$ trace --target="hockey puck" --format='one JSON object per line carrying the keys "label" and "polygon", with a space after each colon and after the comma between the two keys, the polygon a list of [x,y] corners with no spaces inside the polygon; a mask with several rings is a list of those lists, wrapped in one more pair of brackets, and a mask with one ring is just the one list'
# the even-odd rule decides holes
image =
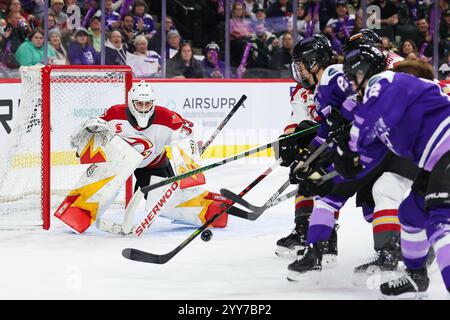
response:
{"label": "hockey puck", "polygon": [[201,234],[201,239],[206,242],[211,240],[211,239],[213,235],[212,231],[208,229],[204,230]]}

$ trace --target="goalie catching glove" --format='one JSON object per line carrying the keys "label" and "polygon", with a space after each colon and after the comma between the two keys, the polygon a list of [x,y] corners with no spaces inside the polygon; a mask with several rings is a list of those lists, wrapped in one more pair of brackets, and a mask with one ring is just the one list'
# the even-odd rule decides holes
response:
{"label": "goalie catching glove", "polygon": [[94,150],[100,146],[104,147],[112,138],[114,134],[110,130],[108,125],[106,121],[102,119],[98,118],[91,118],[84,123],[80,131],[76,134],[71,137],[71,146],[77,150],[76,154],[79,158],[85,149],[93,138],[93,144],[92,146]]}

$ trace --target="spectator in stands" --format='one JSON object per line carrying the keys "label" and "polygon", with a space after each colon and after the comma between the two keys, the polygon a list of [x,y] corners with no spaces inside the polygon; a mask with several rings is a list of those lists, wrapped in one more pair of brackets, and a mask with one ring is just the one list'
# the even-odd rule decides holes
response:
{"label": "spectator in stands", "polygon": [[7,15],[8,1],[9,0],[0,0],[0,19],[6,19]]}
{"label": "spectator in stands", "polygon": [[419,54],[416,46],[412,40],[408,39],[404,40],[406,41],[403,41],[400,47],[400,49],[399,54],[406,59],[417,59],[419,58]]}
{"label": "spectator in stands", "polygon": [[149,40],[156,32],[153,19],[149,13],[148,7],[145,1],[141,0],[136,0],[133,4],[132,11],[133,16],[134,14],[134,30],[137,35],[145,35]]}
{"label": "spectator in stands", "polygon": [[339,54],[342,52],[342,46],[343,46],[341,42],[337,37],[336,34],[330,24],[324,27],[323,34],[330,40],[332,47],[333,51]]}
{"label": "spectator in stands", "polygon": [[81,28],[77,28],[74,34],[75,40],[70,46],[68,50],[68,56],[70,64],[75,65],[93,65],[100,64],[100,59],[99,55],[89,42],[89,32],[83,27],[79,27]]}
{"label": "spectator in stands", "polygon": [[[161,43],[162,39],[161,28],[158,28],[157,31],[148,42],[148,49],[160,53],[161,49]],[[166,40],[168,32],[173,31],[171,30],[177,31],[175,25],[171,16],[167,15],[166,18],[165,24]]]}
{"label": "spectator in stands", "polygon": [[426,19],[426,7],[421,1],[413,0],[402,0],[398,5],[398,18],[399,22],[396,27],[396,34],[402,39],[413,39],[418,46],[418,35],[417,24],[419,19]]}
{"label": "spectator in stands", "polygon": [[308,6],[303,5],[299,5],[297,14],[298,24],[298,30],[301,35],[305,37],[309,37],[315,34],[320,33],[320,21],[319,14],[320,4],[315,2],[310,2]]}
{"label": "spectator in stands", "polygon": [[336,0],[336,14],[333,18],[328,21],[327,26],[331,27],[338,40],[342,43],[344,43],[351,33],[355,26],[355,15],[349,15],[347,6],[348,4],[347,0]]}
{"label": "spectator in stands", "polygon": [[167,72],[166,76],[169,78],[203,78],[203,68],[200,61],[194,58],[191,44],[188,42],[186,42],[181,45],[179,52],[171,59],[167,63]]}
{"label": "spectator in stands", "polygon": [[252,37],[253,31],[251,24],[249,20],[245,18],[244,13],[244,8],[241,2],[234,2],[231,13],[230,26],[230,55],[231,65],[236,66],[240,64],[241,58],[243,54],[248,40]]}
{"label": "spectator in stands", "polygon": [[101,18],[97,16],[93,16],[90,21],[90,25],[88,29],[88,30],[91,40],[92,45],[96,52],[100,53],[101,49]]}
{"label": "spectator in stands", "polygon": [[115,29],[110,32],[105,44],[105,65],[127,65],[127,51],[123,43],[122,39],[122,35],[119,30]]}
{"label": "spectator in stands", "polygon": [[5,39],[5,44],[13,54],[17,50],[20,45],[24,42],[31,30],[29,26],[19,12],[9,11],[7,18],[7,27],[11,27],[11,32],[4,35]]}
{"label": "spectator in stands", "polygon": [[55,54],[54,58],[51,61],[52,64],[61,65],[65,65],[69,64],[69,61],[67,55],[67,51],[64,47],[62,43],[61,37],[61,33],[58,28],[53,28],[48,31],[49,48],[50,46],[52,47]]}
{"label": "spectator in stands", "polygon": [[223,6],[219,6],[219,0],[206,0],[203,4],[201,8],[202,26],[202,37],[203,41],[202,46],[204,46],[212,41],[218,42],[219,46],[224,47],[224,40],[225,26],[224,21],[225,19],[224,14],[224,10]]}
{"label": "spectator in stands", "polygon": [[[51,30],[49,29],[57,28],[56,21],[56,16],[54,14],[49,12],[48,15],[48,20],[47,18],[48,24],[48,29]],[[42,19],[42,21],[42,26],[44,23]]]}
{"label": "spectator in stands", "polygon": [[266,11],[268,23],[270,27],[269,28],[273,33],[278,34],[282,34],[288,30],[287,25],[288,19],[292,14],[292,6],[288,0],[277,0],[268,7]]}
{"label": "spectator in stands", "polygon": [[[111,0],[105,0],[105,5],[104,3],[105,9],[105,21],[106,25],[109,30],[110,30],[122,27],[121,26],[120,14],[113,10],[113,1]],[[95,14],[95,16],[100,17],[101,17],[102,13],[100,8]]]}
{"label": "spectator in stands", "polygon": [[419,48],[419,56],[420,58],[424,58],[428,61],[431,61],[431,59],[433,55],[433,48],[432,35],[430,31],[429,25],[426,19],[424,18],[420,18],[417,22],[417,26],[419,34],[419,37],[418,42],[415,43],[417,48]]}
{"label": "spectator in stands", "polygon": [[394,41],[394,29],[398,22],[398,13],[397,6],[390,0],[376,0],[371,3],[371,5],[377,5],[380,9],[380,17],[375,17],[374,23],[381,25],[379,30],[374,30],[381,36],[387,36],[392,41]]}
{"label": "spectator in stands", "polygon": [[[40,28],[36,28],[30,32],[26,40],[20,45],[15,54],[16,59],[20,66],[31,66],[35,65],[39,63],[43,63],[43,50],[44,34]],[[54,49],[50,46],[48,48],[48,57],[51,58],[55,56]]]}
{"label": "spectator in stands", "polygon": [[180,35],[177,30],[172,30],[168,32],[166,40],[167,41],[166,52],[166,58],[170,59],[172,58],[180,51],[181,47],[181,40],[182,40]]}
{"label": "spectator in stands", "polygon": [[450,51],[450,32],[449,34],[450,28],[450,9],[446,9],[448,10],[445,10],[442,17],[439,31],[440,39],[440,46],[441,56],[446,57]]}
{"label": "spectator in stands", "polygon": [[59,28],[61,32],[63,29],[67,29],[67,22],[68,16],[62,11],[64,6],[64,1],[62,0],[51,0],[51,7],[50,5],[49,13],[53,14],[55,16],[56,20],[56,24],[58,28]]}
{"label": "spectator in stands", "polygon": [[384,36],[382,38],[382,45],[384,49],[384,50],[392,52],[397,52],[397,50],[392,43],[388,37]]}
{"label": "spectator in stands", "polygon": [[291,78],[291,67],[293,46],[294,40],[292,34],[287,32],[281,36],[281,40],[282,44],[281,48],[279,47],[275,47],[272,56],[269,61],[268,65],[270,69],[276,70],[280,72],[277,77],[284,78]]}
{"label": "spectator in stands", "polygon": [[128,64],[132,69],[134,77],[142,78],[147,77],[159,77],[161,68],[161,58],[159,54],[155,51],[147,50],[148,44],[147,38],[143,35],[138,35],[134,41],[135,53],[127,55],[127,60]]}
{"label": "spectator in stands", "polygon": [[135,49],[134,44],[134,40],[136,36],[136,32],[134,30],[134,17],[132,13],[128,13],[123,16],[122,25],[122,33],[124,40],[124,42],[127,46],[127,51],[131,53],[133,53]]}
{"label": "spectator in stands", "polygon": [[256,10],[259,9],[263,9],[264,7],[264,0],[242,0],[242,2],[244,6],[245,12],[245,16],[253,21],[256,21]]}
{"label": "spectator in stands", "polygon": [[261,23],[261,22],[265,24],[267,28],[266,16],[265,9],[264,11],[263,7],[258,7],[255,11],[255,21],[254,19],[252,26],[254,30],[254,25],[258,24],[256,23]]}
{"label": "spectator in stands", "polygon": [[202,63],[204,72],[204,78],[224,78],[225,66],[224,62],[220,58],[220,48],[217,43],[211,42],[205,47],[203,52],[205,57]]}
{"label": "spectator in stands", "polygon": [[275,35],[267,31],[264,24],[258,24],[255,28],[255,35],[250,39],[253,48],[251,57],[249,65],[249,68],[262,68],[267,69],[268,67],[269,60],[272,56],[275,50],[280,47],[279,41]]}

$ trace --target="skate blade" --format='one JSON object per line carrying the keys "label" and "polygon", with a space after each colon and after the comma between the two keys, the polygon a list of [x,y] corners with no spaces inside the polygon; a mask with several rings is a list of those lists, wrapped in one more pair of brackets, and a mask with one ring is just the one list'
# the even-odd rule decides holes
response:
{"label": "skate blade", "polygon": [[313,271],[309,271],[304,273],[300,273],[295,271],[289,271],[287,276],[287,280],[291,282],[310,282],[314,284],[316,284],[320,283],[320,275],[321,271],[319,270],[315,270]]}
{"label": "skate blade", "polygon": [[322,258],[322,267],[325,268],[333,268],[337,266],[337,255],[325,254],[324,254]]}
{"label": "skate blade", "polygon": [[293,259],[293,260],[297,259],[297,252],[303,248],[304,247],[299,246],[295,246],[295,247],[291,249],[284,247],[278,246],[275,251],[275,254],[279,257],[285,259]]}
{"label": "skate blade", "polygon": [[395,296],[391,296],[380,293],[380,300],[427,300],[428,298],[428,294],[425,292],[410,292]]}
{"label": "skate blade", "polygon": [[352,284],[357,287],[363,287],[367,288],[371,290],[379,290],[381,284],[394,280],[402,276],[404,272],[401,268],[393,271],[383,271],[379,270],[369,273],[365,273],[359,272],[353,274]]}

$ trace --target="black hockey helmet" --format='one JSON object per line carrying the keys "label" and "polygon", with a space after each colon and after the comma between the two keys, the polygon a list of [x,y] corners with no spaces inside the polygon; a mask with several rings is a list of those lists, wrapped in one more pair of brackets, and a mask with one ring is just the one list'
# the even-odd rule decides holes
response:
{"label": "black hockey helmet", "polygon": [[382,46],[382,39],[377,33],[370,29],[362,29],[350,36],[346,41],[343,48],[343,53],[345,54],[355,49],[360,45],[367,45]]}
{"label": "black hockey helmet", "polygon": [[[382,50],[372,45],[363,44],[356,47],[356,49],[352,50],[345,55],[343,67],[344,73],[348,79],[354,81],[358,87],[357,89],[358,93],[362,88],[364,81],[370,79],[374,75],[379,73],[385,70],[387,65],[387,58]],[[358,77],[361,81],[357,82]]]}
{"label": "black hockey helmet", "polygon": [[293,50],[292,61],[292,71],[294,79],[305,87],[311,87],[315,84],[309,84],[301,75],[298,64],[300,61],[309,73],[316,64],[321,68],[325,68],[329,65],[333,55],[331,44],[327,37],[322,34],[316,34],[315,36],[304,38],[296,44]]}

